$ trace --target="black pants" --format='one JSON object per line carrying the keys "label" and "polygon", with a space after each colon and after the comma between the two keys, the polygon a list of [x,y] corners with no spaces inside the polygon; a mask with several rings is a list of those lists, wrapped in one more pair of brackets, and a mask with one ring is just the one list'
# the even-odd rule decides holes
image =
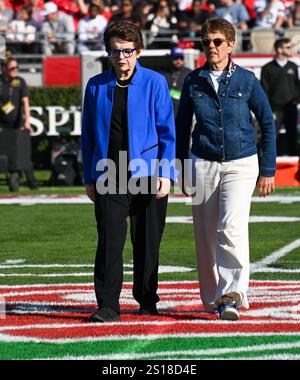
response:
{"label": "black pants", "polygon": [[130,228],[133,251],[134,272],[133,295],[136,301],[142,306],[154,305],[160,300],[157,294],[158,280],[159,249],[164,228],[168,197],[157,200],[154,194],[139,194],[135,195],[129,194],[102,195],[96,194],[95,211],[98,234],[98,245],[96,255],[94,277],[96,296],[99,308],[104,307],[120,312],[119,300],[123,278],[123,262],[122,255],[127,233],[127,217],[130,217]]}
{"label": "black pants", "polygon": [[282,109],[274,111],[276,115],[276,123],[277,137],[281,126],[284,125],[286,129],[287,145],[287,150],[286,154],[293,156],[298,156],[299,152],[297,144],[297,104],[291,103],[283,107]]}

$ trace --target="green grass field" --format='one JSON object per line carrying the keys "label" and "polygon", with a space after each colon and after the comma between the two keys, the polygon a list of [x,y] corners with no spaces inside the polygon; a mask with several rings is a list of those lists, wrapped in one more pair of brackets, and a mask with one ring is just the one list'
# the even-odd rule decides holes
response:
{"label": "green grass field", "polygon": [[[130,335],[123,339],[114,335],[112,341],[109,334],[118,334],[118,325],[110,330],[108,326],[103,327],[104,337],[96,337],[102,330],[89,325],[75,307],[68,303],[59,310],[44,313],[54,300],[44,307],[40,297],[34,301],[12,301],[9,307],[16,311],[9,314],[5,323],[13,330],[1,334],[5,329],[0,318],[0,359],[20,359],[73,357],[88,358],[93,354],[96,359],[123,358],[147,359],[182,358],[199,359],[212,358],[217,359],[248,358],[300,358],[300,328],[292,318],[299,319],[299,290],[294,290],[295,294],[290,307],[291,319],[285,327],[284,310],[281,305],[278,312],[282,313],[282,330],[271,323],[269,333],[260,332],[260,327],[267,329],[264,314],[259,314],[259,332],[251,333],[253,327],[247,325],[247,318],[257,318],[255,313],[268,313],[270,305],[263,311],[257,311],[254,301],[254,314],[242,319],[235,327],[207,320],[206,316],[197,318],[197,308],[176,318],[176,314],[166,314],[153,329],[160,329],[155,338],[151,338],[152,330],[148,330],[154,321],[145,321],[144,331],[134,332],[141,322],[134,314],[125,314],[124,329],[129,329],[137,338],[131,339]],[[0,291],[10,287],[20,296],[24,285],[48,285],[66,287],[66,284],[78,285],[77,298],[86,286],[91,286],[93,281],[93,267],[97,238],[92,204],[62,204],[6,205],[0,204]],[[249,223],[251,264],[258,264],[260,270],[252,270],[251,280],[263,289],[266,280],[286,281],[282,289],[287,289],[300,279],[300,188],[279,188],[275,195],[281,197],[279,201],[252,203],[251,217],[279,217],[293,218],[297,220],[253,222]],[[170,282],[191,281],[192,286],[197,286],[196,259],[192,224],[182,223],[167,223],[161,245],[159,282],[164,286]],[[33,192],[22,186],[18,195],[84,195],[84,189],[79,187],[65,188],[41,187]],[[129,285],[132,281],[132,259],[130,239],[128,235],[124,251],[124,282]],[[192,209],[190,204],[169,202],[167,217],[182,216],[191,216]],[[180,337],[174,334],[187,319],[192,328]],[[15,342],[10,336],[23,321],[25,326]],[[5,186],[0,185],[0,201],[10,195]],[[90,305],[82,312],[86,319],[90,312]],[[78,335],[85,333],[84,337],[77,341],[75,329]],[[271,258],[269,264],[263,264],[266,258]],[[163,328],[164,318],[170,324]],[[196,288],[195,295],[197,304],[199,297]],[[53,324],[53,337],[49,332]],[[180,271],[178,267],[184,267],[186,271]],[[24,322],[17,314],[23,314]],[[69,326],[61,330],[64,323]],[[65,314],[69,307],[71,314]],[[279,293],[276,289],[274,297]],[[26,323],[31,326],[27,330]]]}
{"label": "green grass field", "polygon": [[[10,260],[24,260],[23,264],[93,264],[97,238],[92,204],[71,204],[45,205],[39,204],[30,206],[14,205],[0,205],[1,218],[0,225],[1,244],[0,249],[0,264]],[[251,263],[254,263],[300,237],[300,221],[295,222],[275,222],[249,223]],[[167,223],[161,245],[160,264],[165,265],[174,265],[195,268],[195,251],[192,224],[177,224]],[[286,203],[253,203],[251,209],[251,216],[278,216],[295,217],[300,216],[300,202]],[[282,259],[275,263],[277,269],[300,269],[300,248],[298,247],[286,255]],[[0,284],[18,284],[36,282],[58,282],[56,277],[9,277],[0,277]],[[167,216],[191,216],[191,205],[173,203],[169,203]],[[252,275],[254,279],[295,279],[299,278],[299,273],[279,273],[258,273]],[[124,252],[124,262],[128,263],[132,261],[130,240],[128,236]],[[48,268],[20,268],[19,273],[47,273]],[[175,275],[177,279],[195,280],[198,276],[195,271]],[[53,188],[42,188],[37,191],[28,191],[24,188],[19,194],[49,194]],[[299,190],[294,188],[278,190],[277,195],[299,195]],[[55,188],[52,194],[68,194],[68,188]],[[160,275],[160,280],[170,280],[174,279],[174,273]],[[73,187],[69,194],[83,194],[83,189]],[[52,268],[51,273],[65,272],[65,268]],[[15,272],[16,268],[2,269],[3,273]],[[80,281],[88,281],[89,275],[76,278]],[[74,278],[70,277],[64,280],[74,282]]]}

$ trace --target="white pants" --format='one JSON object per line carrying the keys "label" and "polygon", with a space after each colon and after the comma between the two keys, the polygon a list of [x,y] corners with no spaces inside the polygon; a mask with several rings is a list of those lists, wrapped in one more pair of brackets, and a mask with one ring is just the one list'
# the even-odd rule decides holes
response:
{"label": "white pants", "polygon": [[258,160],[256,155],[227,162],[213,162],[198,158],[192,155],[192,170],[193,182],[198,193],[193,198],[193,216],[201,299],[207,311],[211,311],[222,302],[222,296],[229,296],[240,306],[248,308],[247,291],[249,284],[249,250],[248,227],[251,199],[256,184],[258,173]]}

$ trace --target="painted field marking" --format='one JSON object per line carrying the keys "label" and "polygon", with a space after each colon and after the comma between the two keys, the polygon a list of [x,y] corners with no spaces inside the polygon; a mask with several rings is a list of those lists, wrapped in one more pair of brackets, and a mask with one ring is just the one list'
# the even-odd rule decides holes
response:
{"label": "painted field marking", "polygon": [[[267,355],[258,356],[244,357],[240,357],[240,356],[237,358],[233,356],[234,357],[215,357],[217,358],[209,357],[205,358],[201,357],[201,360],[221,360],[219,359],[226,360],[250,360],[248,359],[255,360],[299,360],[300,358],[300,354],[287,354],[285,353],[281,355],[280,354],[272,355],[273,354]],[[67,356],[63,358],[56,358],[59,360],[105,360],[103,356],[95,357],[97,356],[83,356],[77,357]],[[177,359],[183,359],[182,357],[178,357],[178,358],[174,356],[170,357],[165,357],[162,353],[159,359],[172,359],[170,358]],[[132,356],[131,352],[130,354],[128,354],[126,358],[127,360],[131,360]],[[44,358],[40,359],[36,358],[33,360],[45,360]],[[54,360],[56,359],[51,357],[47,360]],[[108,358],[112,360],[110,356]]]}
{"label": "painted field marking", "polygon": [[[30,195],[14,196],[0,196],[0,205],[13,205],[18,204],[26,206],[27,205],[29,206],[39,204],[93,204],[86,195],[67,195],[63,196],[61,195],[53,194],[51,195],[38,195],[34,196]],[[300,196],[296,195],[271,195],[265,198],[261,197],[253,196],[252,198],[252,202],[259,203],[268,203],[272,202],[281,203],[289,203],[300,202]],[[187,197],[179,195],[170,195],[168,202],[170,203],[174,203],[191,204],[191,197]]]}
{"label": "painted field marking", "polygon": [[[89,323],[87,319],[82,323],[82,318],[89,315],[96,306],[93,286],[84,284],[58,286],[47,285],[43,287],[0,287],[0,295],[6,298],[7,306],[7,319],[1,323],[1,332],[0,341],[14,341],[18,337],[28,340],[35,339],[42,341],[49,339],[54,342],[58,342],[82,339],[90,339],[91,335],[97,339],[128,339],[160,336],[198,336],[210,330],[209,336],[214,333],[232,334],[237,332],[247,334],[287,333],[300,335],[299,321],[300,317],[300,282],[294,281],[251,281],[249,292],[249,299],[251,310],[241,310],[241,320],[235,323],[219,320],[217,316],[206,313],[200,301],[198,283],[195,281],[174,283],[170,282],[161,282],[159,288],[159,295],[161,299],[158,306],[161,313],[159,317],[141,317],[136,314],[138,306],[132,297],[132,284],[125,283],[121,294],[122,318],[120,322],[97,324]],[[21,313],[23,319],[18,319]]]}
{"label": "painted field marking", "polygon": [[[296,343],[278,344],[274,344],[256,345],[252,347],[225,348],[217,349],[193,350],[183,350],[157,352],[141,353],[120,354],[104,355],[73,356],[66,356],[61,358],[63,360],[111,360],[146,359],[152,359],[161,357],[168,358],[177,357],[179,356],[183,358],[193,356],[205,356],[203,357],[218,356],[228,354],[265,351],[284,350],[284,351],[296,348],[300,348],[300,342],[294,342]],[[56,360],[60,358],[58,358],[51,358],[51,360]]]}
{"label": "painted field marking", "polygon": [[[274,222],[278,223],[287,222],[295,222],[300,221],[300,217],[295,217],[275,216],[250,216],[249,221],[251,223],[266,223],[270,222],[274,223]],[[193,220],[192,216],[169,216],[171,217],[166,217],[166,223],[173,223],[192,224]]]}
{"label": "painted field marking", "polygon": [[[263,197],[253,196],[251,200],[254,203],[276,203],[289,204],[297,202],[300,202],[300,196],[296,195],[270,195],[267,197]],[[192,203],[192,199],[191,197],[179,196],[170,196],[168,200],[169,203],[178,203],[182,204],[191,205]]]}
{"label": "painted field marking", "polygon": [[261,272],[270,272],[277,273],[275,272],[288,273],[300,273],[299,269],[288,270],[284,269],[273,268],[269,268],[269,266],[277,262],[278,260],[299,247],[300,247],[300,239],[296,239],[296,240],[273,252],[258,262],[251,264],[250,268],[250,272],[252,273]]}
{"label": "painted field marking", "polygon": [[0,320],[2,319],[6,319],[6,302],[4,296],[0,296]]}
{"label": "painted field marking", "polygon": [[[83,272],[61,273],[28,273],[16,272],[14,273],[0,273],[0,277],[80,277],[93,276],[93,272]],[[0,269],[11,269],[34,268],[48,268],[46,269],[55,268],[61,268],[65,269],[72,268],[92,268],[95,266],[92,264],[30,264],[12,265],[0,264]],[[179,266],[165,265],[159,265],[159,274],[168,273],[180,273],[191,272],[196,270],[196,268],[190,267]],[[123,266],[130,269],[124,271],[124,275],[133,275],[132,263],[128,263]]]}

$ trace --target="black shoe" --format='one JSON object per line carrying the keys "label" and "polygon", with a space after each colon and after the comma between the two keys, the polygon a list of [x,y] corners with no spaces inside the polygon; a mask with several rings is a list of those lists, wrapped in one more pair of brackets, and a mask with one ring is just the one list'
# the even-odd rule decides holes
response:
{"label": "black shoe", "polygon": [[150,316],[155,316],[159,315],[159,313],[157,309],[156,305],[151,305],[153,306],[140,306],[139,312],[138,313],[139,315]]}
{"label": "black shoe", "polygon": [[90,320],[92,322],[102,322],[119,321],[120,319],[120,315],[115,311],[111,309],[107,308],[102,308],[98,310],[91,315]]}
{"label": "black shoe", "polygon": [[9,190],[12,192],[18,191],[20,186],[19,174],[16,172],[9,174],[8,180]]}
{"label": "black shoe", "polygon": [[28,185],[29,188],[35,190],[33,189],[38,189],[38,182],[29,182]]}

